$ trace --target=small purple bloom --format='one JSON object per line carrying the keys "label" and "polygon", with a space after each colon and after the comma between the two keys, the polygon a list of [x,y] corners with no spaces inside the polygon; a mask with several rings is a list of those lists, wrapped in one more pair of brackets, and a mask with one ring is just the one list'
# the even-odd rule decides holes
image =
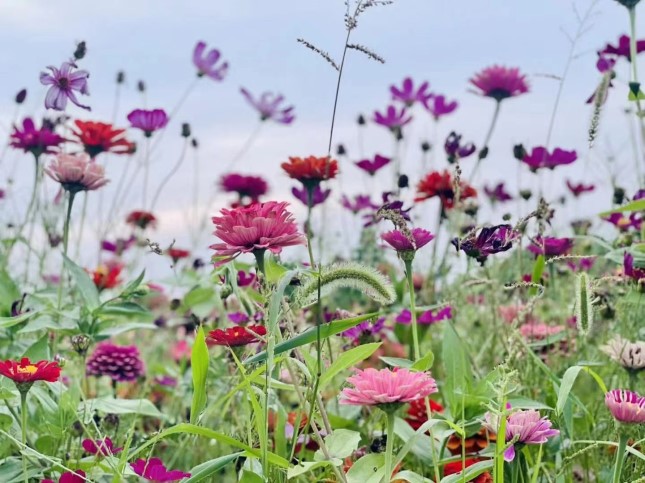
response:
{"label": "small purple bloom", "polygon": [[511,200],[514,198],[506,191],[504,182],[500,182],[492,188],[485,186],[484,191],[489,199],[493,204],[497,202],[503,203]]}
{"label": "small purple bloom", "polygon": [[645,189],[639,189],[635,194],[632,199],[632,201],[640,200],[645,198]]}
{"label": "small purple bloom", "polygon": [[586,258],[582,258],[578,260],[568,260],[567,265],[573,272],[588,272],[593,266],[596,260],[592,257],[588,257]]}
{"label": "small purple bloom", "polygon": [[101,242],[101,246],[102,250],[114,253],[118,256],[122,255],[124,252],[134,245],[136,241],[136,237],[132,234],[129,239],[118,238],[114,241],[104,240]]}
{"label": "small purple bloom", "polygon": [[613,213],[608,216],[603,218],[603,220],[610,222],[620,230],[623,231],[627,231],[632,228],[638,231],[642,225],[642,218],[640,214],[636,213],[632,213],[628,216],[623,213]]}
{"label": "small purple bloom", "polygon": [[241,325],[246,324],[250,321],[250,319],[247,314],[246,314],[242,312],[234,312],[236,313],[231,313],[227,314],[227,318],[233,323],[237,325]]}
{"label": "small purple bloom", "polygon": [[137,128],[143,131],[146,137],[150,137],[154,132],[165,127],[169,120],[166,112],[162,109],[145,110],[143,109],[136,109],[128,114],[127,118],[130,122],[133,128]]}
{"label": "small purple bloom", "polygon": [[623,270],[624,276],[628,277],[638,282],[641,280],[645,279],[645,269],[639,268],[634,268],[634,258],[632,254],[625,252],[623,262]]}
{"label": "small purple bloom", "polygon": [[567,179],[566,181],[566,185],[569,190],[574,197],[578,198],[581,194],[594,191],[595,187],[593,184],[587,185],[583,183],[574,183]]}
{"label": "small purple bloom", "polygon": [[411,221],[409,213],[412,208],[404,209],[404,205],[402,201],[399,200],[389,201],[393,194],[392,192],[384,192],[382,195],[383,205],[379,207],[375,213],[364,215],[365,222],[364,227],[368,227],[377,223],[382,220],[381,213],[383,211],[389,211],[394,212],[405,220],[407,221]]}
{"label": "small purple bloom", "polygon": [[[619,57],[623,57],[631,62],[630,37],[626,35],[621,35],[616,46],[609,44],[606,45],[605,48],[597,53],[601,56],[613,55]],[[645,40],[637,40],[636,45],[637,54],[645,51]]]}
{"label": "small purple bloom", "polygon": [[[429,310],[425,311],[418,315],[417,322],[422,325],[430,325],[440,321],[452,318],[452,308],[448,306],[437,311]],[[410,324],[412,319],[410,309],[405,309],[399,313],[395,319],[395,322],[406,325]]]}
{"label": "small purple bloom", "polygon": [[247,89],[241,87],[240,91],[247,101],[259,112],[261,121],[272,120],[278,123],[289,125],[294,121],[295,117],[293,113],[294,106],[284,107],[279,106],[285,101],[285,97],[279,94],[274,94],[270,92],[264,92],[259,99],[255,99]]}
{"label": "small purple bloom", "polygon": [[343,207],[351,211],[355,214],[363,210],[368,209],[378,209],[379,206],[373,204],[369,195],[359,195],[354,196],[353,200],[351,200],[345,195],[342,196],[341,203]]}
{"label": "small purple bloom", "polygon": [[392,95],[392,100],[403,102],[408,108],[418,102],[424,104],[426,104],[434,95],[428,91],[429,87],[429,83],[427,81],[422,83],[418,88],[415,88],[413,80],[409,77],[408,77],[403,80],[403,83],[400,89],[394,85],[390,86],[390,91]]}
{"label": "small purple bloom", "polygon": [[139,349],[135,346],[119,346],[106,341],[99,343],[92,355],[88,359],[86,365],[86,371],[87,375],[98,376],[107,376],[116,382],[134,381],[145,373],[143,363],[140,358]]}
{"label": "small purple bloom", "polygon": [[367,321],[361,323],[356,326],[342,332],[338,335],[351,339],[354,345],[358,345],[366,342],[382,334],[386,330],[390,329],[384,325],[386,320],[384,317],[379,319],[375,322]]}
{"label": "small purple bloom", "polygon": [[453,131],[452,131],[445,140],[444,147],[445,151],[448,156],[448,160],[451,164],[455,162],[457,158],[462,159],[472,155],[476,150],[476,146],[471,141],[463,145],[461,143],[462,136]]}
{"label": "small purple bloom", "polygon": [[424,246],[434,239],[434,236],[427,230],[420,228],[415,228],[410,231],[408,236],[400,230],[392,230],[381,235],[381,239],[387,243],[398,252],[403,252],[416,251]]}
{"label": "small purple bloom", "polygon": [[373,160],[368,159],[364,159],[355,163],[356,166],[370,174],[372,176],[379,170],[391,162],[391,159],[380,155],[376,154]]}
{"label": "small purple bloom", "polygon": [[[539,412],[535,410],[521,410],[511,413],[507,418],[505,441],[509,442],[517,437],[515,444],[522,444],[526,445],[535,444],[542,444],[547,442],[549,438],[559,435],[560,431],[552,428],[552,423],[545,417],[541,417]],[[486,421],[485,425],[489,430],[498,431],[497,422],[498,418],[488,413],[485,415]],[[504,459],[508,462],[512,461],[515,457],[515,448],[512,444],[504,453]]]}
{"label": "small purple bloom", "polygon": [[512,248],[512,243],[519,235],[507,224],[488,227],[484,227],[480,231],[478,236],[475,231],[470,232],[466,238],[462,239],[456,238],[452,240],[452,244],[459,250],[462,250],[468,256],[476,259],[480,264],[484,264],[488,256],[494,254],[506,251]]}
{"label": "small purple bloom", "polygon": [[528,250],[536,255],[543,255],[547,257],[563,256],[569,253],[573,247],[574,243],[573,239],[567,238],[543,237],[537,236],[528,247]]}
{"label": "small purple bloom", "polygon": [[160,458],[152,458],[148,460],[142,459],[138,459],[135,463],[131,463],[130,465],[135,473],[146,480],[156,483],[160,483],[175,482],[192,475],[189,473],[178,470],[167,470]]}
{"label": "small purple bloom", "polygon": [[44,122],[40,129],[36,129],[34,121],[30,118],[24,118],[21,131],[17,126],[13,126],[13,131],[10,136],[10,146],[33,154],[35,158],[39,158],[43,154],[56,154],[55,148],[66,140],[56,133]]}
{"label": "small purple bloom", "polygon": [[109,456],[117,454],[122,451],[123,448],[114,448],[113,442],[108,436],[103,439],[96,440],[88,439],[84,439],[82,442],[82,446],[85,451],[90,454],[100,456]]}
{"label": "small purple bloom", "polygon": [[52,109],[61,111],[65,110],[68,100],[79,107],[90,111],[90,107],[80,104],[75,94],[75,91],[85,95],[89,95],[87,80],[89,73],[84,70],[80,70],[74,71],[77,67],[73,62],[63,62],[60,69],[53,66],[47,67],[52,73],[41,72],[40,77],[41,84],[51,86],[46,94],[45,105],[46,109]]}
{"label": "small purple bloom", "polygon": [[243,270],[239,270],[237,274],[237,284],[239,287],[243,287],[250,286],[255,281],[256,277],[254,273],[247,273]]}
{"label": "small purple bloom", "polygon": [[[320,188],[320,185],[316,185],[313,191],[312,196],[312,207],[324,203],[327,199],[331,193],[331,189],[324,190]],[[306,206],[308,205],[308,193],[306,188],[298,189],[297,187],[293,187],[291,191],[294,196]]]}
{"label": "small purple bloom", "polygon": [[577,155],[576,151],[568,151],[558,148],[557,148],[551,153],[544,147],[533,147],[531,154],[526,154],[522,160],[530,169],[533,172],[537,172],[538,169],[547,168],[552,170],[556,167],[562,165],[567,165],[572,163],[577,160]]}
{"label": "small purple bloom", "polygon": [[217,66],[217,64],[221,56],[219,49],[212,49],[206,53],[206,45],[204,41],[199,41],[194,48],[193,57],[193,63],[197,69],[199,77],[206,76],[216,81],[222,81],[227,73],[229,65],[228,62],[224,62]]}
{"label": "small purple bloom", "polygon": [[155,383],[162,386],[169,387],[176,387],[177,385],[177,379],[171,376],[167,375],[162,375],[164,376],[156,376],[154,380]]}
{"label": "small purple bloom", "polygon": [[385,114],[377,111],[374,112],[374,122],[387,128],[396,133],[399,133],[402,127],[412,121],[412,116],[407,114],[407,110],[403,106],[399,111],[395,106],[391,105],[387,107]]}
{"label": "small purple bloom", "polygon": [[598,58],[596,63],[596,67],[599,72],[604,74],[604,73],[613,69],[616,63],[616,59],[607,56],[599,52],[598,54]]}
{"label": "small purple bloom", "polygon": [[434,95],[424,103],[425,108],[434,117],[435,121],[439,121],[441,117],[449,114],[455,111],[458,106],[457,101],[447,102],[445,96],[441,95]]}

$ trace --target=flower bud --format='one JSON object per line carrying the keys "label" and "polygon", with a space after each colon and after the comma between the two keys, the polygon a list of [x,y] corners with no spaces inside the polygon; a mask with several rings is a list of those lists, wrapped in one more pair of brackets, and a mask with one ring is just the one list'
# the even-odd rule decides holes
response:
{"label": "flower bud", "polygon": [[125,80],[125,75],[124,71],[118,71],[117,74],[116,79],[116,83],[119,84],[123,84]]}
{"label": "flower bud", "polygon": [[146,91],[146,86],[144,82],[145,81],[139,80],[137,83],[137,87],[138,91],[142,93]]}
{"label": "flower bud", "polygon": [[16,94],[15,99],[15,103],[19,105],[23,103],[25,100],[27,95],[27,91],[26,89],[22,89]]}
{"label": "flower bud", "polygon": [[181,130],[181,136],[185,138],[187,138],[191,136],[191,131],[190,124],[188,123],[182,123]]}
{"label": "flower bud", "polygon": [[427,152],[431,150],[431,144],[427,141],[423,141],[421,144],[421,148],[422,152]]}
{"label": "flower bud", "polygon": [[364,116],[361,114],[360,114],[357,119],[357,122],[359,126],[362,126],[366,124],[366,120]]}
{"label": "flower bud", "polygon": [[516,159],[521,161],[522,160],[526,157],[527,153],[523,145],[522,144],[518,144],[513,147],[513,154]]}
{"label": "flower bud", "polygon": [[74,52],[73,56],[75,60],[80,60],[84,58],[87,52],[87,48],[86,43],[85,41],[82,41],[77,44],[76,49]]}
{"label": "flower bud", "polygon": [[91,339],[87,336],[82,334],[71,337],[71,343],[73,348],[76,353],[82,356],[86,354],[89,347],[91,343]]}

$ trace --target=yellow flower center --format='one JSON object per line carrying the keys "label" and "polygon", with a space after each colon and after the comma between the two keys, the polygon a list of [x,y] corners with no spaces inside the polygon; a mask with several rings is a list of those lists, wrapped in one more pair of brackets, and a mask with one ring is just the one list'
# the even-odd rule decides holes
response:
{"label": "yellow flower center", "polygon": [[29,365],[25,366],[18,366],[16,371],[20,374],[27,374],[25,373],[32,374],[32,375],[36,373],[38,369],[35,365]]}

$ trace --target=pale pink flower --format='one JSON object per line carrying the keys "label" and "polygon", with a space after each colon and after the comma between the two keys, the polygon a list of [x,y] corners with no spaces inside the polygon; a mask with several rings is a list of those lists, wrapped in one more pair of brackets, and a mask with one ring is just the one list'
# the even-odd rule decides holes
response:
{"label": "pale pink flower", "polygon": [[107,184],[109,180],[105,178],[104,168],[91,160],[91,158],[85,153],[78,154],[59,154],[45,170],[45,171],[51,178],[60,183],[65,190],[75,193],[81,191],[89,191],[98,189]]}
{"label": "pale pink flower", "polygon": [[346,387],[341,393],[339,403],[349,405],[376,405],[398,403],[406,403],[424,398],[433,393],[438,392],[435,380],[427,374],[419,372],[411,372],[406,369],[391,370],[387,369],[377,370],[373,368],[368,368],[364,370],[357,370],[356,374],[346,380],[355,387]]}
{"label": "pale pink flower", "polygon": [[641,396],[636,392],[625,390],[614,389],[605,394],[605,403],[615,419],[621,423],[636,424],[645,424],[645,397]]}

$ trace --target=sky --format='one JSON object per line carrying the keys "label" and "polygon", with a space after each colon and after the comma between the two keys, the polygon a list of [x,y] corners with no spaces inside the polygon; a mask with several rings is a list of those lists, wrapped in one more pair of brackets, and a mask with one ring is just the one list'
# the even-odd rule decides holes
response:
{"label": "sky", "polygon": [[[326,154],[337,73],[321,58],[296,42],[302,37],[338,59],[343,51],[345,4],[340,0],[213,1],[197,0],[151,0],[95,2],[76,0],[1,0],[0,5],[0,55],[4,67],[0,82],[0,135],[6,136],[14,119],[13,95],[25,86],[30,94],[19,115],[43,116],[45,88],[37,83],[40,70],[68,59],[77,41],[86,40],[89,52],[79,65],[90,72],[90,114],[73,106],[66,112],[75,118],[113,122],[118,126],[127,126],[126,115],[133,108],[158,107],[171,111],[190,86],[194,85],[151,155],[153,192],[180,157],[183,143],[178,133],[182,122],[189,122],[200,146],[196,152],[190,148],[178,172],[165,187],[156,208],[162,222],[157,236],[160,244],[189,244],[188,230],[231,199],[217,192],[214,205],[206,206],[218,178],[228,170],[266,175],[272,188],[272,198],[289,200],[292,185],[277,166],[290,155]],[[392,177],[387,173],[371,185],[365,183],[350,162],[378,153],[391,155],[393,141],[383,127],[368,125],[359,144],[355,119],[360,112],[368,116],[389,104],[389,87],[409,75],[418,82],[429,80],[432,91],[460,101],[458,110],[435,127],[426,113],[419,109],[404,144],[403,171],[416,179],[421,173],[419,143],[423,138],[441,144],[451,129],[480,145],[490,122],[494,102],[469,92],[468,79],[477,71],[494,63],[518,67],[528,76],[531,93],[505,102],[479,179],[488,183],[505,181],[510,188],[536,186],[538,181],[512,158],[512,144],[544,145],[564,70],[569,64],[553,126],[550,146],[576,150],[580,159],[572,166],[562,167],[539,181],[550,200],[562,195],[566,178],[605,186],[569,209],[563,218],[594,214],[609,207],[608,177],[617,177],[629,193],[639,186],[631,137],[634,126],[625,115],[629,63],[622,59],[617,66],[618,78],[602,115],[599,137],[591,150],[587,138],[592,109],[584,103],[601,78],[595,68],[596,51],[628,31],[627,10],[613,0],[544,0],[537,2],[510,0],[395,0],[392,5],[370,9],[362,15],[351,41],[367,46],[386,60],[382,65],[353,50],[348,55],[340,90],[334,145],[342,141],[350,154],[341,164],[342,178],[331,186],[336,200],[344,192],[387,189]],[[268,90],[282,93],[295,108],[297,119],[291,127],[264,123],[250,146],[231,169],[230,165],[259,124],[257,115],[238,92],[241,85],[256,93]],[[100,236],[123,166],[138,161],[111,157],[104,162],[112,184],[89,202],[87,235]],[[0,189],[13,179],[11,209],[19,211],[29,196],[32,166],[22,157],[7,151],[0,166]],[[218,49],[230,64],[229,74],[221,84],[205,78],[194,84],[195,70],[191,62],[193,47],[199,39]],[[136,177],[131,192],[114,204],[113,215],[118,218],[141,201]],[[335,205],[326,216],[342,215],[342,223],[331,223],[336,231],[354,222]],[[125,71],[126,81],[115,104],[116,72]],[[419,221],[433,224],[434,209],[428,204]],[[591,13],[572,49],[571,42],[587,12]],[[439,148],[432,165],[442,169],[446,162]],[[636,27],[645,36],[645,11],[643,7]],[[139,79],[147,84],[145,99],[135,89]],[[121,234],[125,227],[119,223],[110,229],[112,237]],[[488,221],[495,221],[495,213],[484,207]],[[467,174],[472,168],[473,158],[463,164]],[[206,236],[199,243],[213,243]],[[299,217],[303,209],[294,204]],[[140,142],[137,132],[130,136]]]}

